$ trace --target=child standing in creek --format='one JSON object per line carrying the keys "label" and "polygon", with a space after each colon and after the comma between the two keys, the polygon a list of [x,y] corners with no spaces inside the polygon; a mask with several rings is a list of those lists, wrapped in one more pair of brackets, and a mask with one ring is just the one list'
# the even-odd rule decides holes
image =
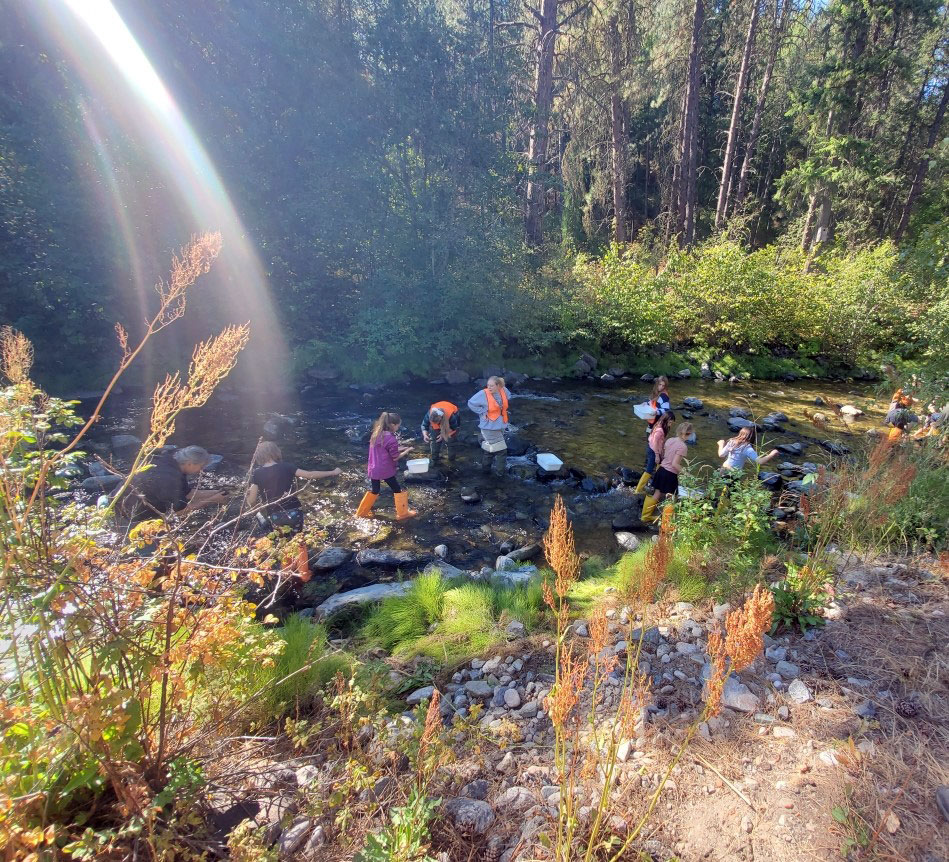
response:
{"label": "child standing in creek", "polygon": [[402,489],[397,479],[398,461],[411,451],[411,446],[400,447],[396,435],[401,425],[401,417],[395,412],[383,412],[374,424],[370,440],[367,471],[371,484],[371,490],[365,493],[356,512],[357,517],[371,517],[370,512],[380,493],[382,480],[393,490],[398,521],[417,516],[417,511],[409,509],[407,492]]}

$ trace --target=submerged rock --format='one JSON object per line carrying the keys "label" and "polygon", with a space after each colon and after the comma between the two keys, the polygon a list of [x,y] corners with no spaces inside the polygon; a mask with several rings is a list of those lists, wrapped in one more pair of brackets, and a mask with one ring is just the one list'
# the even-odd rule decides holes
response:
{"label": "submerged rock", "polygon": [[800,456],[803,452],[804,446],[799,442],[795,442],[791,443],[784,443],[780,444],[776,447],[782,454],[793,456]]}
{"label": "submerged rock", "polygon": [[701,410],[705,403],[700,399],[695,397],[686,397],[683,401],[684,406],[692,410]]}

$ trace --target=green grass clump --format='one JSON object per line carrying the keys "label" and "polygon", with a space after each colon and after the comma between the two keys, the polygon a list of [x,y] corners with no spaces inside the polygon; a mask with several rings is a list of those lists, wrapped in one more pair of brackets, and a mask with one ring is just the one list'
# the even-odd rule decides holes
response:
{"label": "green grass clump", "polygon": [[541,577],[514,587],[499,583],[455,583],[445,580],[439,572],[433,571],[419,576],[405,595],[384,600],[373,609],[362,629],[362,635],[369,641],[381,646],[394,655],[406,657],[424,655],[448,664],[480,653],[505,639],[504,627],[513,619],[522,622],[529,633],[543,623],[544,609]]}
{"label": "green grass clump", "polygon": [[350,658],[342,654],[326,654],[328,637],[326,628],[294,614],[275,633],[284,643],[284,647],[272,668],[261,669],[260,687],[264,689],[262,696],[272,711],[270,715],[283,711],[308,706],[327,684],[339,671],[350,672],[352,667]]}

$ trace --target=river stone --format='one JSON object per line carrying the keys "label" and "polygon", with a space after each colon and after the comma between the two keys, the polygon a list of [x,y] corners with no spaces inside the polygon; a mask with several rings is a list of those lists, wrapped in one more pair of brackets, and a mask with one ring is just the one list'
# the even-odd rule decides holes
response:
{"label": "river stone", "polygon": [[[510,568],[499,571],[494,571],[491,576],[492,580],[505,582],[511,585],[523,584],[529,582],[538,572],[537,566],[531,565],[520,565],[515,568]],[[513,562],[508,558],[499,558],[507,561],[509,565]]]}
{"label": "river stone", "polygon": [[588,352],[585,352],[580,354],[580,360],[584,362],[592,369],[596,369],[598,365],[598,360]]}
{"label": "river stone", "polygon": [[442,560],[446,560],[449,554],[449,550],[446,544],[440,544],[434,547],[434,553],[438,558]]}
{"label": "river stone", "polygon": [[763,471],[759,473],[758,478],[765,486],[772,489],[779,487],[783,480],[783,477],[778,473]]}
{"label": "river stone", "polygon": [[333,595],[315,609],[314,616],[319,619],[330,616],[346,606],[353,604],[363,604],[382,600],[390,597],[404,595],[411,586],[411,580],[399,583],[373,584]]}
{"label": "river stone", "polygon": [[628,532],[635,528],[640,522],[638,517],[628,512],[616,514],[612,520],[611,525],[613,530],[619,532]]}
{"label": "river stone", "polygon": [[279,842],[279,854],[282,859],[288,859],[292,857],[303,843],[312,826],[312,821],[306,817],[301,817],[294,821],[290,828],[284,831],[281,836]]}
{"label": "river stone", "polygon": [[675,376],[679,379],[687,379],[691,377],[691,369],[685,368],[677,372]]}
{"label": "river stone", "polygon": [[701,410],[705,403],[700,399],[695,397],[686,397],[683,401],[683,405],[687,408],[693,410]]}
{"label": "river stone", "polygon": [[527,440],[515,435],[506,436],[507,452],[508,457],[522,457],[526,455],[531,448],[531,444]]}
{"label": "river stone", "polygon": [[818,441],[819,445],[831,454],[837,457],[841,457],[850,453],[850,449],[839,442],[828,440],[823,441]]}
{"label": "river stone", "polygon": [[508,638],[516,639],[526,637],[526,629],[523,623],[517,620],[513,620],[506,626],[505,631]]}
{"label": "river stone", "polygon": [[429,561],[429,556],[416,554],[410,551],[402,550],[364,549],[356,554],[356,561],[360,566],[369,567],[397,568],[402,567],[417,567]]}
{"label": "river stone", "polygon": [[468,488],[460,490],[460,497],[462,501],[467,504],[473,505],[481,502],[481,496],[476,490]]}
{"label": "river stone", "polygon": [[651,383],[655,380],[655,375],[648,373],[644,373],[640,378],[640,382]]}
{"label": "river stone", "polygon": [[619,531],[614,534],[616,540],[620,547],[627,551],[636,551],[641,543],[637,536],[629,532],[623,531]]}
{"label": "river stone", "polygon": [[346,548],[330,546],[324,549],[310,564],[310,568],[316,571],[331,571],[341,566],[349,561],[353,556],[353,552]]}
{"label": "river stone", "polygon": [[779,660],[776,664],[775,671],[785,679],[796,679],[800,674],[800,668],[796,665],[786,661],[787,660]]}
{"label": "river stone", "polygon": [[860,417],[865,412],[861,410],[852,405],[843,405],[840,409],[840,413],[846,416],[855,417]]}
{"label": "river stone", "polygon": [[617,489],[608,493],[591,498],[590,503],[596,511],[606,514],[617,514],[625,511],[634,506],[637,498],[635,495]]}
{"label": "river stone", "polygon": [[111,447],[115,457],[126,458],[134,457],[138,449],[142,445],[142,441],[136,436],[127,434],[118,434],[111,437]]}
{"label": "river stone", "polygon": [[541,546],[536,543],[509,551],[507,555],[510,559],[521,562],[535,558],[541,553]]}
{"label": "river stone", "polygon": [[805,684],[798,679],[794,679],[790,684],[788,688],[788,695],[794,703],[802,704],[811,699],[811,693]]}
{"label": "river stone", "polygon": [[791,443],[785,443],[779,444],[776,448],[783,454],[791,456],[800,456],[803,452],[803,445],[799,442],[795,442]]}
{"label": "river stone", "polygon": [[445,811],[455,825],[463,834],[474,835],[484,834],[494,823],[496,818],[491,806],[481,800],[459,797],[445,803]]}
{"label": "river stone", "polygon": [[589,374],[593,370],[591,366],[583,360],[581,359],[577,360],[573,367],[574,371],[579,375],[585,375]]}
{"label": "river stone", "polygon": [[451,385],[460,385],[468,383],[470,380],[470,375],[465,371],[458,369],[452,369],[444,372],[443,376],[446,382]]}
{"label": "river stone", "polygon": [[739,407],[738,406],[729,408],[729,416],[734,418],[751,419],[751,412],[745,408]]}
{"label": "river stone", "polygon": [[519,786],[513,786],[504,791],[496,800],[497,807],[503,809],[514,811],[518,811],[529,807],[535,803],[535,796],[526,788]]}
{"label": "river stone", "polygon": [[605,373],[599,377],[600,381],[606,383],[611,383],[615,382],[616,378],[612,374]]}
{"label": "river stone", "polygon": [[[726,678],[723,690],[722,701],[723,705],[737,711],[751,713],[758,711],[760,704],[760,699],[744,684],[731,674]],[[702,668],[701,677],[705,682],[703,693],[703,698],[707,698],[707,682],[712,672],[712,666],[710,662],[706,662]]]}
{"label": "river stone", "polygon": [[754,423],[747,419],[739,417],[732,417],[728,419],[727,424],[729,429],[736,432],[745,428],[754,427]]}
{"label": "river stone", "polygon": [[612,366],[608,368],[608,373],[614,377],[618,378],[624,376],[626,372],[625,368],[617,366]]}
{"label": "river stone", "polygon": [[480,699],[488,699],[493,693],[492,686],[484,679],[470,680],[464,683],[465,690],[470,697]]}
{"label": "river stone", "polygon": [[406,697],[406,702],[408,706],[412,707],[416,706],[422,702],[431,698],[434,692],[434,686],[426,686],[415,690]]}
{"label": "river stone", "polygon": [[503,697],[504,705],[509,709],[515,709],[521,706],[521,699],[516,689],[512,688],[509,688],[504,691]]}
{"label": "river stone", "polygon": [[782,423],[786,423],[790,420],[784,412],[776,411],[767,415],[763,420],[775,424]]}
{"label": "river stone", "polygon": [[91,476],[83,480],[80,484],[83,489],[93,491],[107,491],[115,488],[123,482],[123,477],[115,474],[110,474],[103,476]]}

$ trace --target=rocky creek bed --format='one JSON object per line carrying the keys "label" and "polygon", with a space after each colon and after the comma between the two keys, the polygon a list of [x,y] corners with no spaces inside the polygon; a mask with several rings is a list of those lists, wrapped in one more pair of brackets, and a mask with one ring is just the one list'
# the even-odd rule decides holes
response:
{"label": "rocky creek bed", "polygon": [[[655,859],[835,859],[849,834],[841,815],[865,818],[876,847],[888,857],[933,862],[947,858],[949,838],[934,799],[935,787],[946,783],[945,751],[949,745],[945,645],[949,636],[949,590],[934,561],[868,560],[838,553],[839,589],[824,628],[766,639],[766,653],[738,677],[729,679],[721,715],[699,726],[697,736],[672,773],[640,846]],[[453,755],[431,794],[441,799],[434,833],[444,859],[531,860],[541,849],[541,835],[553,829],[560,791],[552,758],[553,732],[544,701],[553,681],[553,643],[544,635],[525,640],[513,625],[507,645],[452,669],[407,695],[407,705],[424,704],[438,688],[445,725],[454,726]],[[728,606],[671,602],[647,608],[645,629],[619,595],[606,594],[610,651],[624,661],[642,633],[640,668],[649,679],[648,707],[619,748],[611,830],[620,836],[633,825],[702,707],[707,635],[728,610]],[[337,775],[332,764],[294,755],[263,760],[254,742],[236,742],[222,769],[233,759],[254,758],[253,776],[230,781],[218,800],[222,813],[239,811],[266,826],[282,858],[345,859],[331,816],[313,817],[313,799],[330,799]],[[370,821],[381,824],[409,765],[399,753],[413,736],[417,713],[405,712],[364,737],[365,748],[384,773],[362,795]],[[589,774],[576,788],[580,821],[591,818],[600,784]],[[604,716],[616,708],[622,670],[613,673],[599,709]],[[580,620],[572,628],[580,645],[590,633]],[[483,709],[474,725],[465,720],[475,703]]]}
{"label": "rocky creek bed", "polygon": [[[648,396],[650,381],[621,375],[622,369],[610,369],[602,380],[590,373],[587,380],[543,381],[507,373],[513,392],[507,475],[486,477],[480,473],[476,423],[464,404],[482,381],[429,383],[389,389],[369,388],[328,389],[312,387],[291,395],[255,396],[224,390],[204,410],[182,415],[174,443],[203,445],[217,457],[201,483],[240,492],[257,439],[276,439],[288,460],[313,470],[339,465],[344,473],[338,480],[312,484],[302,491],[309,526],[319,538],[311,549],[321,585],[309,587],[302,606],[314,606],[333,592],[391,579],[396,570],[416,571],[434,558],[434,549],[443,545],[452,564],[472,572],[494,567],[503,546],[523,547],[539,541],[555,493],[564,496],[578,530],[579,551],[612,560],[635,545],[641,497],[632,493],[644,460],[644,424],[632,416],[632,406]],[[678,419],[689,419],[696,426],[697,442],[690,449],[690,471],[703,472],[718,464],[714,443],[753,421],[761,429],[761,450],[777,446],[783,454],[760,477],[775,492],[775,522],[793,516],[801,478],[821,464],[830,465],[881,427],[884,410],[865,385],[824,382],[733,382],[711,379],[673,379],[670,390]],[[446,398],[460,405],[464,418],[455,464],[420,476],[406,475],[412,504],[421,514],[406,524],[395,523],[389,494],[383,494],[371,519],[356,519],[351,515],[364,488],[366,439],[371,420],[383,409],[396,409],[403,417],[402,437],[417,442],[419,455],[426,453],[417,428],[427,405]],[[98,457],[121,468],[134,453],[146,419],[147,400],[128,395],[114,401],[90,442]],[[75,478],[80,496],[88,501],[117,480],[95,458]],[[534,457],[538,451],[552,451],[565,462],[555,474],[539,469]],[[218,520],[238,514],[236,502]]]}

